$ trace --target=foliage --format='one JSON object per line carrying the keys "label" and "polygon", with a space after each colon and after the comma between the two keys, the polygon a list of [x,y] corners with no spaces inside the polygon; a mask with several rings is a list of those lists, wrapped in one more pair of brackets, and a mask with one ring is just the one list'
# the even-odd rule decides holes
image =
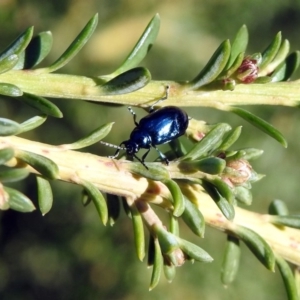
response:
{"label": "foliage", "polygon": [[[142,261],[146,253],[144,226],[149,230],[148,266],[153,266],[150,291],[157,285],[163,269],[168,281],[172,281],[175,275],[175,269],[187,261],[212,262],[212,257],[199,246],[180,237],[178,219],[183,220],[194,234],[204,238],[205,224],[221,229],[227,236],[227,243],[222,270],[222,282],[227,285],[235,279],[240,259],[240,240],[244,243],[267,269],[273,271],[278,267],[283,278],[289,299],[297,299],[296,282],[286,261],[299,266],[300,256],[283,243],[290,238],[299,240],[299,216],[289,215],[284,203],[275,201],[270,208],[270,215],[258,216],[238,207],[242,205],[252,204],[251,185],[263,177],[254,171],[249,161],[261,155],[262,150],[250,148],[231,149],[241,134],[241,126],[234,129],[227,123],[210,124],[191,119],[187,134],[192,144],[185,148],[181,142],[171,143],[171,150],[165,154],[173,162],[168,166],[164,166],[159,162],[147,163],[148,170],[142,164],[123,160],[117,161],[85,153],[74,151],[94,144],[106,137],[112,128],[113,123],[104,124],[83,138],[73,143],[54,146],[39,143],[17,137],[42,125],[48,116],[62,118],[62,111],[47,97],[56,97],[139,105],[146,108],[170,85],[170,96],[162,105],[174,104],[185,106],[192,104],[188,99],[197,96],[198,106],[205,105],[236,114],[273,138],[285,147],[287,143],[283,136],[275,127],[254,114],[235,106],[250,103],[257,93],[265,93],[271,97],[279,97],[287,89],[296,91],[298,83],[286,83],[299,66],[299,50],[289,54],[289,42],[278,33],[264,51],[250,55],[245,54],[248,42],[248,32],[246,26],[242,26],[232,43],[228,40],[223,41],[209,61],[194,79],[183,83],[151,80],[151,74],[148,69],[138,66],[147,54],[155,40],[159,30],[160,21],[158,15],[153,17],[136,45],[119,67],[110,74],[96,77],[86,77],[52,73],[63,67],[81,50],[93,33],[97,24],[97,15],[95,15],[60,57],[48,67],[37,67],[49,53],[52,45],[52,36],[50,32],[43,32],[34,37],[32,26],[24,32],[0,54],[0,94],[18,99],[22,103],[34,107],[40,114],[21,123],[5,118],[0,118],[0,161],[3,166],[0,171],[0,206],[2,210],[12,209],[22,212],[32,212],[35,208],[33,202],[18,190],[10,187],[7,183],[24,179],[30,172],[36,174],[40,211],[44,215],[50,212],[53,201],[50,180],[59,180],[75,183],[83,188],[83,205],[93,202],[103,224],[115,224],[119,215],[121,202],[132,221],[137,256]],[[170,221],[166,227],[152,208],[153,203],[162,207]],[[240,92],[250,91],[247,102],[240,98]],[[292,96],[283,104],[296,105]],[[223,95],[217,103],[214,99],[217,95]],[[242,217],[251,215],[246,222]],[[282,244],[277,247],[278,240],[282,240]],[[265,103],[262,96],[261,103]]]}

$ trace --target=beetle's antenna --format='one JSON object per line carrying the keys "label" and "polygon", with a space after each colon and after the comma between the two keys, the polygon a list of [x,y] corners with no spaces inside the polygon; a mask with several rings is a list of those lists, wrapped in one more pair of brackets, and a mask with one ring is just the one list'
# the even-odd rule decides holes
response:
{"label": "beetle's antenna", "polygon": [[126,150],[126,148],[116,145],[101,141],[100,142],[100,143],[105,145],[109,147],[121,150]]}
{"label": "beetle's antenna", "polygon": [[149,112],[153,112],[154,108],[154,106],[155,106],[159,103],[168,99],[169,95],[170,86],[168,85],[166,85],[165,96],[156,101],[153,105],[152,104],[149,110]]}
{"label": "beetle's antenna", "polygon": [[120,150],[126,150],[126,148],[124,147],[119,146],[112,144],[101,141],[100,142],[100,143],[105,145],[106,146],[117,149],[116,153],[114,154],[116,155],[110,156],[107,157],[111,158],[116,158],[119,154]]}
{"label": "beetle's antenna", "polygon": [[136,126],[140,126],[139,125],[136,120],[136,114],[131,107],[128,107],[129,112],[133,115],[134,123]]}
{"label": "beetle's antenna", "polygon": [[[119,154],[120,150],[127,150],[127,148],[125,147],[123,147],[112,144],[106,142],[100,141],[100,143],[106,146],[117,149],[117,150],[114,156],[108,156],[108,158],[114,158],[112,159],[116,158]],[[148,168],[143,160],[142,160],[137,156],[133,154],[133,155],[148,171]],[[147,154],[149,152],[148,150]]]}

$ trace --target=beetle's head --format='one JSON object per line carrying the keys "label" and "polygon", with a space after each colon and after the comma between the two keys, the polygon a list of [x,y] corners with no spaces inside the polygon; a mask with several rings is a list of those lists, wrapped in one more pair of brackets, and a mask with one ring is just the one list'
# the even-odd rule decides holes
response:
{"label": "beetle's head", "polygon": [[127,154],[133,156],[138,152],[140,148],[139,145],[134,142],[133,142],[129,140],[127,141],[123,141],[121,145],[124,145],[126,149]]}

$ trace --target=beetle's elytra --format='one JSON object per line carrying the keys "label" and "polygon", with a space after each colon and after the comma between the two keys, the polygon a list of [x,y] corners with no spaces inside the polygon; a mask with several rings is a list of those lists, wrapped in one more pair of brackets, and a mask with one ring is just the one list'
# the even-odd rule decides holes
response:
{"label": "beetle's elytra", "polygon": [[[167,143],[179,137],[185,133],[189,123],[189,118],[186,112],[175,106],[167,106],[154,111],[152,106],[148,115],[141,119],[139,123],[136,120],[136,115],[130,107],[128,108],[133,115],[135,125],[136,125],[131,134],[129,139],[124,141],[118,146],[114,146],[110,144],[104,143],[109,146],[112,146],[118,149],[112,158],[116,158],[121,150],[126,150],[127,154],[134,157],[142,163],[147,168],[144,161],[149,152],[152,147],[156,149],[162,159],[168,164],[168,160],[164,154],[155,146]],[[135,155],[141,148],[149,150],[142,156],[142,160]],[[167,87],[166,96],[157,102],[167,99],[169,86]]]}

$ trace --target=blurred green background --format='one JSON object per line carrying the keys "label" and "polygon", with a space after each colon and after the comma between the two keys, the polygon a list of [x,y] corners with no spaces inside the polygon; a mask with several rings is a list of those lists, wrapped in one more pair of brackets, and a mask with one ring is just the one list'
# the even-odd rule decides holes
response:
{"label": "blurred green background", "polygon": [[[182,236],[199,244],[215,258],[212,264],[186,264],[178,270],[172,285],[163,278],[155,290],[147,292],[152,270],[136,259],[131,221],[123,214],[114,227],[104,227],[100,224],[96,211],[92,205],[84,208],[81,203],[81,189],[68,183],[53,182],[55,202],[52,211],[43,218],[39,212],[24,214],[9,211],[0,213],[0,299],[120,299],[124,300],[147,299],[209,299],[280,300],[287,298],[278,271],[274,274],[266,270],[244,246],[238,279],[230,287],[224,288],[220,281],[220,270],[224,247],[225,235],[207,227],[205,240],[196,239],[182,223]],[[147,1],[121,0],[55,0],[49,1],[27,0],[0,0],[0,51],[29,26],[34,25],[36,33],[47,30],[53,31],[54,39],[53,49],[46,62],[51,63],[61,54],[95,12],[99,12],[99,25],[95,34],[78,56],[59,72],[95,76],[112,72],[125,57],[137,40],[149,21],[157,11],[161,17],[161,28],[157,41],[143,64],[149,68],[155,80],[185,80],[193,78],[199,71],[222,40],[233,37],[242,24],[247,24],[250,36],[249,54],[263,50],[278,31],[282,30],[284,37],[290,40],[293,50],[300,49],[299,27],[300,23],[300,0],[268,0],[262,1],[226,0]],[[299,161],[300,146],[298,133],[300,112],[292,107],[246,107],[275,125],[285,136],[290,144],[286,150],[273,140],[233,115],[205,108],[187,109],[191,116],[211,123],[226,122],[233,126],[243,125],[243,134],[235,148],[252,147],[263,149],[266,153],[254,163],[255,171],[268,175],[253,187],[254,203],[250,210],[266,213],[269,203],[276,198],[286,200],[292,213],[299,213],[300,208]],[[65,115],[63,119],[48,119],[46,124],[25,136],[30,139],[52,144],[68,143],[80,138],[101,124],[116,121],[113,131],[105,140],[118,144],[127,138],[133,127],[132,117],[124,107],[115,108],[86,102],[54,99]],[[38,113],[14,99],[0,98],[0,115],[21,122]],[[20,188],[36,202],[36,186],[34,177],[29,177]],[[87,150],[102,155],[110,155],[112,149],[97,145]],[[138,111],[139,116],[143,115],[143,111]]]}

